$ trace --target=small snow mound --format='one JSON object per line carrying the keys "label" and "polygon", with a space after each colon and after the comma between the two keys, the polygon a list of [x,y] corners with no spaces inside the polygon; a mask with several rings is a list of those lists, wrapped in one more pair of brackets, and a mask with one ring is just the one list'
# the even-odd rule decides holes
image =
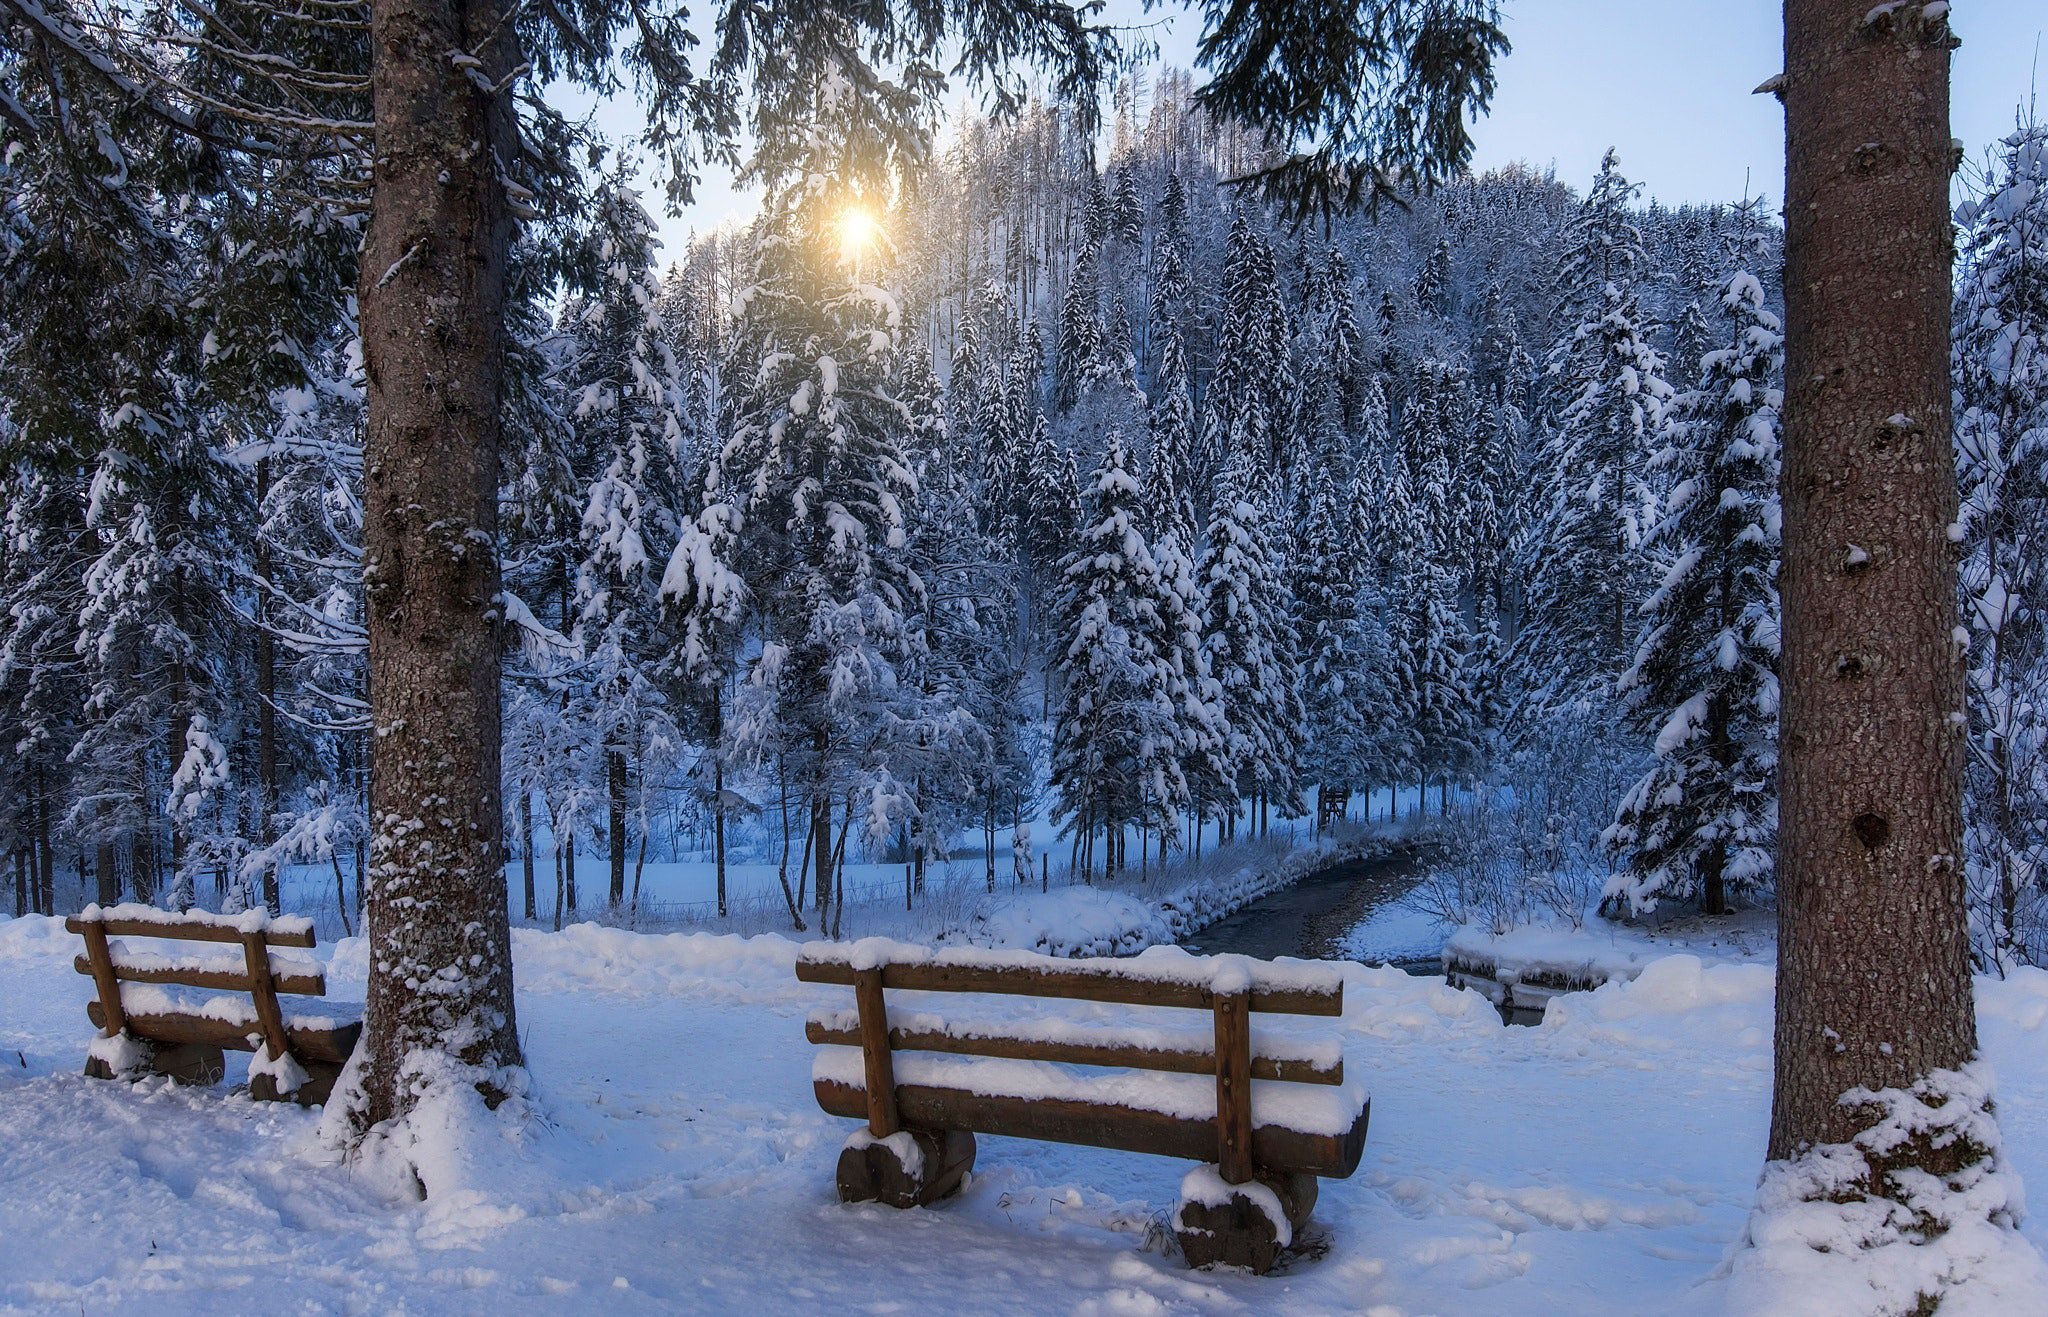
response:
{"label": "small snow mound", "polygon": [[2048,969],[2018,967],[2009,971],[2005,979],[1978,978],[1976,998],[1980,1019],[1999,1021],[2030,1033],[2048,1028]]}
{"label": "small snow mound", "polygon": [[1610,982],[1588,994],[1553,999],[1546,1014],[1546,1024],[1556,1026],[1579,1017],[1606,1022],[1686,1015],[1706,1007],[1751,1006],[1767,1009],[1771,1006],[1776,974],[1771,966],[1751,964],[1708,964],[1696,955],[1681,953],[1652,960],[1631,980]]}
{"label": "small snow mound", "polygon": [[0,961],[29,961],[59,957],[67,963],[79,948],[77,936],[66,931],[62,917],[28,915],[0,920]]}
{"label": "small snow mound", "polygon": [[1489,1000],[1476,991],[1451,987],[1444,979],[1412,975],[1392,966],[1345,966],[1344,1027],[1349,1032],[1408,1043],[1423,1039],[1448,1040],[1459,1035],[1491,1035],[1506,1027]]}
{"label": "small snow mound", "polygon": [[1025,950],[1062,958],[1126,956],[1173,938],[1172,928],[1159,912],[1127,893],[1076,885],[1048,892],[1026,894],[987,902],[974,916],[966,935],[972,944],[997,949]]}
{"label": "small snow mound", "polygon": [[[790,996],[796,991],[793,973],[799,944],[779,934],[748,935],[699,933],[648,934],[584,922],[555,933],[519,928],[512,930],[516,976],[522,992],[597,991],[624,996],[665,997],[705,991],[752,1000]],[[336,947],[335,960],[343,959],[343,947]]]}

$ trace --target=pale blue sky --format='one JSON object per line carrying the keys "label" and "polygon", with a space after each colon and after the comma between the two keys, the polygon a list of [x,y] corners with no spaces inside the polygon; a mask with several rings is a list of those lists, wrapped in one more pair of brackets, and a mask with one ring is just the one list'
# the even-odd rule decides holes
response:
{"label": "pale blue sky", "polygon": [[[1781,0],[1505,0],[1505,27],[1515,49],[1501,65],[1493,111],[1473,127],[1479,169],[1523,159],[1581,188],[1590,180],[1606,147],[1618,147],[1625,172],[1660,200],[1672,203],[1738,198],[1746,192],[1782,196],[1782,113],[1774,98],[1751,93],[1781,65]],[[1963,42],[1954,59],[1953,129],[1974,155],[2011,128],[2015,106],[2030,94],[2048,25],[2048,5],[2039,0],[1958,0],[1952,21]],[[1200,16],[1171,3],[1146,15],[1140,0],[1108,0],[1107,13],[1158,33],[1164,62],[1191,67]],[[712,177],[700,191],[700,203],[661,224],[671,255],[691,228],[707,228],[750,209],[753,201]],[[607,116],[618,132],[631,131],[630,115]]]}

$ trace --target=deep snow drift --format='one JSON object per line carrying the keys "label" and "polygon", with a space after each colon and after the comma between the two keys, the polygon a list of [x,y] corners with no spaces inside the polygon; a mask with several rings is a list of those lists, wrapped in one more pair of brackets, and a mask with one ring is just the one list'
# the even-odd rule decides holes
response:
{"label": "deep snow drift", "polygon": [[[0,1307],[39,1311],[710,1311],[1207,1312],[1279,1305],[1302,1312],[1585,1314],[1723,1310],[1729,1290],[1714,1274],[1754,1204],[1768,1105],[1771,969],[1674,955],[1649,963],[1634,981],[1559,999],[1540,1028],[1506,1028],[1482,997],[1387,969],[1346,968],[1346,1013],[1335,1025],[1374,1102],[1365,1162],[1349,1182],[1327,1183],[1303,1244],[1328,1250],[1267,1278],[1190,1272],[1166,1250],[1166,1222],[1187,1163],[986,1137],[967,1193],[940,1208],[907,1213],[835,1202],[833,1164],[851,1125],[816,1110],[804,1017],[845,1008],[847,991],[795,981],[796,943],[778,937],[650,936],[591,926],[515,935],[521,1019],[545,1117],[433,1170],[456,1188],[420,1205],[387,1194],[375,1177],[330,1162],[312,1139],[318,1115],[211,1091],[85,1080],[87,981],[70,968],[77,942],[54,919],[0,920]],[[2048,972],[1978,985],[1985,1051],[1999,1075],[2006,1145],[2026,1179],[2048,1184]],[[356,939],[324,951],[334,996],[360,994],[365,947]],[[2048,1311],[2044,1295],[2015,1297],[2009,1311]]]}

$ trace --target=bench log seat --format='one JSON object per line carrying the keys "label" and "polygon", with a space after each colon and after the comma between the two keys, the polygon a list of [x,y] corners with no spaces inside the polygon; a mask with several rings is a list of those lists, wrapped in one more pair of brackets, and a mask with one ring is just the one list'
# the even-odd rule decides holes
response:
{"label": "bench log seat", "polygon": [[[308,919],[270,917],[260,910],[232,916],[196,911],[180,915],[137,904],[103,908],[95,905],[66,920],[67,929],[82,936],[86,950],[74,959],[74,969],[94,980],[97,996],[87,1004],[87,1016],[98,1031],[84,1071],[95,1078],[135,1078],[152,1072],[193,1084],[216,1084],[225,1074],[224,1050],[253,1051],[249,1091],[258,1100],[292,1100],[304,1105],[323,1105],[362,1032],[359,1012],[354,1006],[305,1000],[325,996],[324,969],[310,958],[277,956],[272,949],[313,948],[316,940]],[[130,937],[175,945],[167,950],[131,947]],[[209,944],[234,946],[215,953],[199,950]]]}
{"label": "bench log seat", "polygon": [[[815,1097],[825,1112],[868,1122],[842,1149],[837,1180],[841,1199],[905,1207],[929,1204],[960,1189],[973,1165],[976,1132],[1176,1157],[1201,1164],[1185,1178],[1174,1216],[1175,1233],[1191,1266],[1221,1263],[1269,1271],[1310,1216],[1319,1178],[1348,1178],[1361,1160],[1371,1104],[1361,1084],[1347,1083],[1338,1039],[1254,1029],[1254,1015],[1336,1016],[1342,1013],[1342,980],[1331,967],[1157,951],[1134,959],[1065,960],[1020,952],[928,948],[873,939],[851,944],[810,943],[795,968],[801,981],[854,987],[855,1008],[812,1012],[806,1038],[822,1047],[812,1067]],[[1057,1000],[1175,1010],[1180,1019],[1154,1025],[1149,1017],[1076,1020],[1026,1007],[995,1018],[942,1017],[886,997],[889,990]]]}

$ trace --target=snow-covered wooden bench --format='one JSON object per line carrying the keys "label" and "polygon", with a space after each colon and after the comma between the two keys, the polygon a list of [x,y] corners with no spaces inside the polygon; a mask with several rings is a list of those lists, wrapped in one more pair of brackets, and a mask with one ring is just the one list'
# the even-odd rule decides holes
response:
{"label": "snow-covered wooden bench", "polygon": [[[1370,1101],[1362,1084],[1346,1080],[1339,1038],[1254,1027],[1254,1015],[1337,1017],[1342,1011],[1342,979],[1327,965],[1155,952],[1132,959],[1065,960],[1021,952],[926,948],[872,939],[850,944],[810,943],[796,963],[799,980],[854,987],[854,1009],[816,1011],[807,1022],[808,1039],[824,1046],[813,1062],[815,1096],[825,1112],[868,1121],[848,1142],[837,1165],[840,1197],[904,1207],[927,1204],[958,1190],[974,1162],[974,1132],[1164,1155],[1204,1163],[1184,1178],[1173,1224],[1190,1265],[1220,1262],[1266,1272],[1306,1222],[1316,1200],[1318,1177],[1347,1178],[1361,1160]],[[885,995],[890,991],[1042,999],[993,1018],[935,1014]],[[1090,1018],[1046,1013],[1043,999],[1167,1009],[1176,1017],[1085,1008]]]}
{"label": "snow-covered wooden bench", "polygon": [[[179,915],[139,904],[103,908],[94,905],[66,921],[67,930],[81,934],[86,950],[73,961],[78,972],[92,977],[98,996],[88,1004],[88,1017],[101,1030],[90,1049],[85,1073],[98,1078],[130,1078],[156,1072],[186,1083],[213,1084],[225,1074],[224,1048],[251,1051],[250,1095],[260,1100],[291,1099],[305,1105],[324,1104],[361,1031],[360,1016],[353,1008],[280,999],[324,997],[324,970],[312,958],[275,956],[273,948],[313,948],[315,940],[310,920],[294,917],[274,918],[259,910],[232,916],[195,912]],[[127,938],[240,947],[227,953],[132,948]],[[213,990],[209,995],[175,992],[175,988]]]}

